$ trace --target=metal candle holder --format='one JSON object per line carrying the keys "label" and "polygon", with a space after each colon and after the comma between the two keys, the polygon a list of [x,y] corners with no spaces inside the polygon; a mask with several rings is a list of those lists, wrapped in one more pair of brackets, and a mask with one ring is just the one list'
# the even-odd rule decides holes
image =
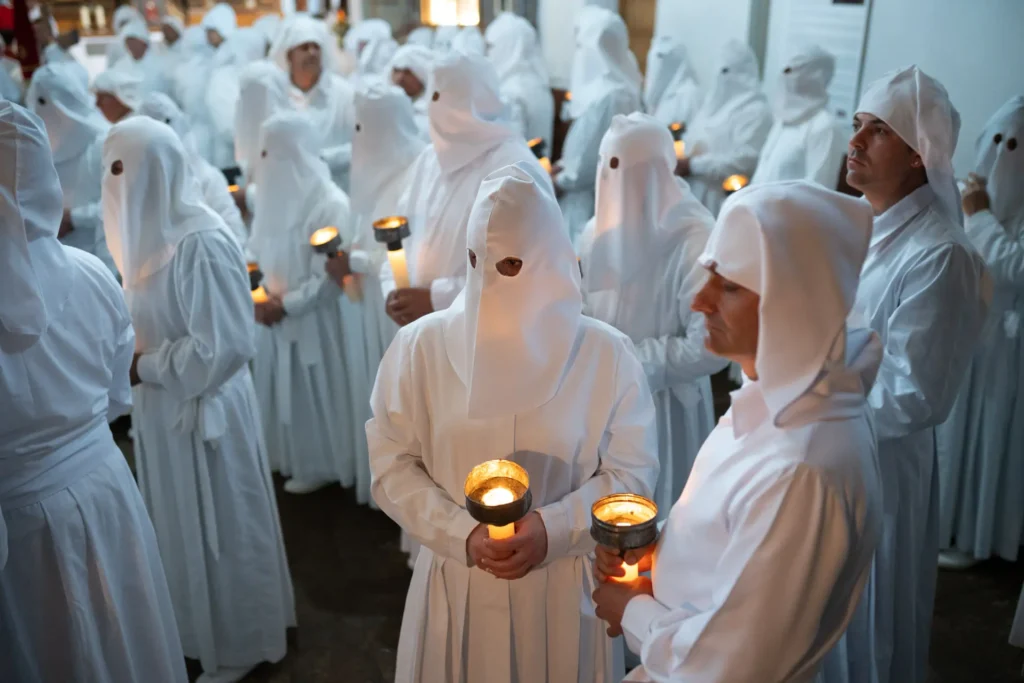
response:
{"label": "metal candle holder", "polygon": [[397,251],[402,249],[402,240],[410,236],[410,232],[407,219],[403,216],[389,216],[374,221],[373,226],[374,237],[377,242],[386,244],[389,251]]}
{"label": "metal candle holder", "polygon": [[545,141],[540,137],[529,140],[527,143],[528,146],[538,160],[545,157]]}
{"label": "metal candle holder", "polygon": [[[529,476],[524,468],[509,460],[499,459],[485,462],[473,468],[466,479],[464,489],[466,509],[476,521],[490,525],[492,528],[508,526],[523,518],[529,511],[532,504],[532,494],[529,487]],[[512,501],[504,504],[494,505],[485,504],[484,499],[492,490],[503,488],[509,490],[514,497]]]}
{"label": "metal candle holder", "polygon": [[674,122],[669,125],[669,130],[671,134],[674,141],[678,141],[682,139],[682,137],[686,130],[686,126],[685,122]]}
{"label": "metal candle holder", "polygon": [[749,184],[749,180],[746,176],[739,174],[729,176],[723,183],[722,187],[726,194],[728,196],[745,187]]}
{"label": "metal candle holder", "polygon": [[316,253],[324,254],[329,258],[335,258],[341,247],[341,239],[337,229],[331,225],[317,230],[310,238],[310,243]]}
{"label": "metal candle holder", "polygon": [[263,274],[259,267],[258,263],[254,262],[247,262],[247,270],[250,281],[250,287],[251,291],[255,290],[259,287],[263,277]]}
{"label": "metal candle holder", "polygon": [[657,506],[653,501],[640,495],[626,493],[610,495],[602,498],[593,504],[592,513],[591,536],[598,544],[616,549],[621,553],[627,551],[646,547],[657,540]]}

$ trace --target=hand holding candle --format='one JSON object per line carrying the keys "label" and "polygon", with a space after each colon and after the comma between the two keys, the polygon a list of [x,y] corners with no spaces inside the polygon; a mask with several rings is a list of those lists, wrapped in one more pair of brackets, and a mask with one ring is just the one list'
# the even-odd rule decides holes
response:
{"label": "hand holding candle", "polygon": [[[634,550],[651,547],[657,539],[657,506],[645,497],[633,494],[615,494],[598,500],[592,507],[592,518],[591,535],[599,545],[597,553],[599,574],[608,579],[621,582],[633,582],[639,577],[641,558],[650,556],[648,552],[638,558]],[[631,563],[622,561],[626,559],[637,560]],[[644,570],[649,569],[649,560]]]}
{"label": "hand holding candle", "polygon": [[410,235],[407,218],[401,216],[390,216],[376,220],[373,224],[375,241],[386,244],[389,263],[398,289],[410,288],[410,282],[405,253],[401,242]]}
{"label": "hand holding candle", "polygon": [[521,466],[509,460],[491,460],[474,467],[467,477],[464,488],[467,509],[473,518],[482,523],[488,524],[490,538],[507,538],[515,534],[514,523],[525,516],[532,502],[532,495],[529,489],[529,476]]}

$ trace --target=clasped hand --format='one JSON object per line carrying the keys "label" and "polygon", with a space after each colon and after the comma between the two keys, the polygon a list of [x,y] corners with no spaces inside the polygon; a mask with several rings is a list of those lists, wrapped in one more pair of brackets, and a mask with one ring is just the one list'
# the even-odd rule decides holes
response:
{"label": "clasped hand", "polygon": [[649,571],[653,563],[653,553],[656,543],[648,547],[629,551],[620,555],[619,550],[599,545],[596,550],[595,577],[601,583],[592,596],[595,606],[596,615],[609,624],[607,633],[611,638],[622,634],[621,622],[626,608],[630,600],[639,595],[653,595],[653,584],[649,578],[641,576],[629,583],[616,582],[611,579],[625,576],[624,564],[637,565],[639,573]]}
{"label": "clasped hand", "polygon": [[521,579],[532,569],[544,561],[547,555],[548,543],[546,528],[540,514],[536,511],[528,513],[522,520],[515,523],[515,533],[511,538],[497,540],[490,538],[486,524],[479,524],[471,533],[467,540],[467,553],[472,564],[498,578],[509,580]]}

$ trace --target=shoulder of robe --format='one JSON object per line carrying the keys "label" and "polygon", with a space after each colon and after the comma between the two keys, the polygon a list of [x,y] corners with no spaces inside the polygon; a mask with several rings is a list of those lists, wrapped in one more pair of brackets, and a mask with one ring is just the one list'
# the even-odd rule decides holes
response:
{"label": "shoulder of robe", "polygon": [[178,244],[174,256],[177,270],[186,275],[194,273],[199,262],[220,263],[231,265],[237,265],[240,269],[244,264],[244,258],[235,238],[226,229],[202,230],[191,233],[182,238]]}
{"label": "shoulder of robe", "polygon": [[913,234],[911,245],[919,251],[919,256],[912,262],[919,265],[928,263],[935,264],[940,263],[954,265],[962,260],[974,261],[980,258],[963,229],[940,211],[936,199],[916,220],[922,224]]}
{"label": "shoulder of robe", "polygon": [[615,361],[624,355],[633,359],[633,343],[629,337],[609,324],[588,316],[582,315],[578,334],[581,338],[580,345],[581,350],[585,345],[603,361]]}
{"label": "shoulder of robe", "polygon": [[123,289],[109,269],[99,258],[85,251],[72,247],[64,246],[64,251],[72,261],[77,270],[75,281],[75,285],[72,290],[72,298],[80,291],[87,288],[96,292],[102,301],[109,304],[112,311],[116,311],[127,317],[128,312],[124,297]]}

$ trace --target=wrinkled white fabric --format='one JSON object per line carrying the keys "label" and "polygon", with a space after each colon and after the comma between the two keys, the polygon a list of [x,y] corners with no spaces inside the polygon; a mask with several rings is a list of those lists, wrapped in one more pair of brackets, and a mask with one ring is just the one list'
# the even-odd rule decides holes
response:
{"label": "wrinkled white fabric", "polygon": [[490,23],[486,31],[487,53],[498,74],[502,98],[510,110],[511,118],[526,140],[540,138],[545,141],[549,155],[553,143],[554,101],[551,91],[550,80],[540,47],[536,30],[527,20],[506,11]]}
{"label": "wrinkled white fabric", "polygon": [[644,103],[646,111],[667,126],[676,122],[691,125],[701,105],[702,95],[697,76],[684,45],[670,35],[655,36],[647,56],[647,68],[644,86]]}
{"label": "wrinkled white fabric", "polygon": [[248,182],[250,170],[259,154],[259,140],[261,127],[273,114],[288,109],[290,105],[288,94],[289,85],[286,74],[274,63],[262,59],[244,67],[239,78],[239,96],[234,125],[234,139],[235,159]]}
{"label": "wrinkled white fabric", "polygon": [[227,181],[223,173],[200,156],[196,148],[187,117],[168,96],[159,93],[148,95],[135,113],[147,116],[170,126],[182,141],[193,173],[200,186],[203,202],[221,218],[231,234],[235,237],[240,247],[244,247],[248,240],[248,233],[237,205],[229,191]]}
{"label": "wrinkled white fabric", "polygon": [[359,82],[367,82],[385,80],[390,78],[390,73],[388,69],[398,49],[398,43],[389,36],[369,39],[361,50],[357,65],[357,75]]}
{"label": "wrinkled white fabric", "polygon": [[925,166],[930,184],[937,196],[947,217],[955,223],[962,223],[963,216],[952,166],[952,158],[956,148],[961,122],[959,113],[950,101],[947,91],[942,84],[913,65],[890,72],[868,86],[861,97],[856,113],[870,114],[885,122],[912,148],[920,154]]}
{"label": "wrinkled white fabric", "polygon": [[[136,331],[137,372],[141,382],[135,389],[133,418],[139,486],[153,519],[162,552],[185,656],[199,660],[208,674],[224,667],[251,667],[263,661],[279,661],[286,652],[286,628],[295,625],[294,599],[248,362],[254,354],[252,307],[242,251],[218,218],[203,202],[183,145],[170,127],[146,117],[133,117],[113,127],[104,147],[104,201],[107,227],[116,260],[124,265],[126,297]],[[113,173],[118,160],[123,171]]]}
{"label": "wrinkled white fabric", "polygon": [[986,329],[948,421],[937,432],[940,502],[940,548],[954,548],[981,561],[995,555],[1012,562],[1018,558],[1024,523],[1024,460],[1016,456],[1024,445],[1024,351],[1021,322],[1024,312],[1024,97],[1014,97],[992,117],[977,140],[975,173],[986,179],[992,209],[965,218],[967,236],[985,261],[995,285]]}
{"label": "wrinkled white fabric", "polygon": [[568,233],[575,245],[587,221],[594,215],[594,189],[600,142],[615,115],[632,113],[641,109],[641,76],[635,58],[629,50],[628,32],[621,17],[605,9],[587,6],[583,9],[578,20],[576,34],[576,46],[571,79],[572,99],[566,109],[573,121],[565,140],[559,164],[561,168],[553,181],[564,193],[559,201]]}
{"label": "wrinkled white fabric", "polygon": [[[125,4],[117,7],[113,13],[111,25],[116,36],[121,36],[124,29],[129,25],[136,22],[144,22],[144,18],[138,10],[131,4]],[[126,57],[131,58],[124,45],[123,40],[114,40],[107,45],[106,52],[107,66],[112,66]]]}
{"label": "wrinkled white fabric", "polygon": [[339,480],[348,488],[356,483],[358,427],[353,421],[351,374],[344,351],[349,343],[348,334],[358,335],[358,327],[349,332],[342,316],[347,312],[341,291],[324,272],[325,256],[315,253],[309,243],[310,236],[321,227],[336,226],[344,249],[351,249],[353,234],[348,197],[331,182],[329,169],[319,156],[319,136],[311,121],[300,113],[289,111],[277,113],[262,126],[261,153],[252,172],[260,191],[257,195],[249,252],[264,274],[264,286],[268,294],[281,299],[287,315],[279,325],[257,327],[257,350],[254,366],[257,391],[273,468],[304,483]]}
{"label": "wrinkled white fabric", "polygon": [[212,127],[208,159],[215,167],[223,169],[235,166],[234,131],[240,88],[240,75],[246,66],[264,58],[266,50],[264,34],[256,29],[246,28],[235,31],[230,38],[221,45],[212,59],[206,95],[206,105]]}
{"label": "wrinkled white fabric", "polygon": [[465,54],[472,54],[482,56],[486,55],[487,49],[483,36],[477,26],[466,26],[460,28],[459,32],[452,40],[450,49],[459,51]]}
{"label": "wrinkled white fabric", "polygon": [[708,211],[693,198],[685,182],[673,176],[676,161],[671,137],[663,124],[647,115],[635,113],[628,117],[616,116],[602,143],[595,216],[582,235],[580,252],[586,313],[619,329],[632,340],[653,394],[659,435],[660,476],[654,499],[664,518],[681,492],[698,451],[715,424],[710,377],[727,363],[704,350],[704,316],[690,311],[691,302],[706,278],[706,270],[697,262],[715,222]]}
{"label": "wrinkled white fabric", "polygon": [[433,48],[436,53],[440,56],[446,55],[452,48],[453,43],[460,30],[458,26],[445,25],[436,27],[434,35]]}
{"label": "wrinkled white fabric", "polygon": [[759,183],[803,179],[816,182],[830,189],[836,189],[849,136],[845,120],[841,125],[827,108],[829,96],[827,91],[835,69],[835,57],[820,48],[813,46],[798,51],[788,60],[780,75],[775,104],[775,121],[763,148],[751,183]]}
{"label": "wrinkled white fabric", "polygon": [[376,38],[392,38],[392,32],[391,26],[387,21],[378,18],[370,18],[362,21],[349,28],[343,39],[343,46],[345,50],[358,60],[361,52],[366,43]]}
{"label": "wrinkled white fabric", "polygon": [[130,110],[136,110],[141,104],[145,93],[144,80],[141,72],[133,68],[118,68],[107,70],[98,75],[93,83],[92,89],[98,93],[106,93],[112,95]]}
{"label": "wrinkled white fabric", "polygon": [[702,106],[685,135],[686,153],[690,160],[691,173],[690,184],[695,194],[713,214],[717,214],[725,197],[722,183],[728,176],[740,174],[750,178],[756,169],[758,158],[772,126],[772,116],[767,100],[761,90],[756,57],[748,46],[737,41],[730,41],[724,47],[715,81]]}
{"label": "wrinkled white fabric", "polygon": [[16,103],[21,103],[24,92],[24,83],[21,65],[19,61],[5,55],[6,44],[2,36],[0,36],[0,98]]}
{"label": "wrinkled white fabric", "polygon": [[280,16],[276,14],[265,14],[252,23],[252,28],[263,34],[268,52],[277,38],[282,28],[283,22]]}
{"label": "wrinkled white fabric", "polygon": [[58,64],[46,64],[35,72],[26,97],[28,108],[43,120],[50,142],[54,164],[60,177],[64,208],[70,210],[73,230],[63,238],[62,243],[82,249],[97,256],[115,273],[114,267],[104,237],[100,204],[102,167],[101,162],[102,144],[110,125],[95,107],[93,98],[71,68]]}
{"label": "wrinkled white fabric", "polygon": [[226,40],[237,30],[237,18],[234,10],[232,6],[224,2],[220,2],[215,5],[204,15],[200,25],[204,31],[215,31]]}
{"label": "wrinkled white fabric", "polygon": [[[495,70],[484,57],[451,53],[439,59],[432,76],[429,109],[431,145],[419,155],[410,174],[411,182],[399,203],[399,214],[408,217],[411,236],[405,243],[411,286],[430,288],[433,308],[439,310],[448,307],[463,287],[466,269],[465,244],[470,209],[482,179],[499,168],[522,161],[542,180],[547,176],[523,140],[512,127],[500,98]],[[395,286],[389,264],[384,264],[381,275],[385,297]],[[542,181],[550,189],[550,181]]]}
{"label": "wrinkled white fabric", "polygon": [[[627,340],[608,326],[580,315],[579,271],[550,189],[534,179],[523,164],[501,169],[484,180],[474,206],[469,243],[478,257],[465,292],[445,313],[425,317],[400,331],[381,364],[372,399],[373,419],[367,423],[374,496],[380,507],[421,544],[399,637],[397,683],[479,681],[510,683],[533,681],[588,681],[610,683],[622,676],[621,661],[587,599],[594,587],[591,562],[590,507],[601,496],[624,490],[649,495],[658,474],[650,394]],[[548,551],[545,561],[519,580],[505,582],[469,565],[465,541],[477,524],[462,506],[464,479],[472,467],[493,458],[510,458],[529,472],[534,507],[545,525]],[[492,383],[476,375],[503,352],[517,358]],[[507,257],[521,258],[523,267],[514,277],[501,276],[494,266]],[[543,321],[565,323],[564,327],[541,327]],[[506,403],[502,381],[511,381]],[[486,418],[474,418],[483,407]]]}
{"label": "wrinkled white fabric", "polygon": [[0,627],[0,678],[6,681],[137,680],[156,679],[184,683],[187,679],[166,581],[152,527],[129,470],[106,423],[127,412],[131,404],[128,374],[134,349],[134,334],[121,292],[109,272],[94,256],[62,246],[55,237],[60,220],[60,186],[41,119],[6,101],[0,105],[0,225],[3,298],[0,304],[0,410],[4,416],[0,432]]}
{"label": "wrinkled white fabric", "polygon": [[932,610],[937,569],[939,498],[934,429],[948,417],[982,328],[989,303],[983,262],[957,224],[950,221],[933,189],[926,183],[875,219],[871,243],[862,273],[855,312],[880,335],[884,349],[883,362],[869,400],[877,434],[885,504],[882,536],[864,597],[843,644],[832,653],[826,667],[826,683],[867,680],[888,683],[920,682],[926,678]]}
{"label": "wrinkled white fabric", "polygon": [[882,501],[875,440],[866,399],[882,357],[878,338],[868,330],[848,328],[845,319],[854,303],[860,267],[870,239],[871,213],[867,204],[805,182],[771,184],[745,190],[726,203],[701,259],[709,269],[760,295],[756,364],[758,377],[732,394],[732,406],[701,449],[685,490],[672,510],[654,555],[653,596],[637,596],[628,603],[621,623],[630,648],[641,654],[642,664],[626,681],[738,680],[809,681],[850,620],[867,577],[881,525]]}

